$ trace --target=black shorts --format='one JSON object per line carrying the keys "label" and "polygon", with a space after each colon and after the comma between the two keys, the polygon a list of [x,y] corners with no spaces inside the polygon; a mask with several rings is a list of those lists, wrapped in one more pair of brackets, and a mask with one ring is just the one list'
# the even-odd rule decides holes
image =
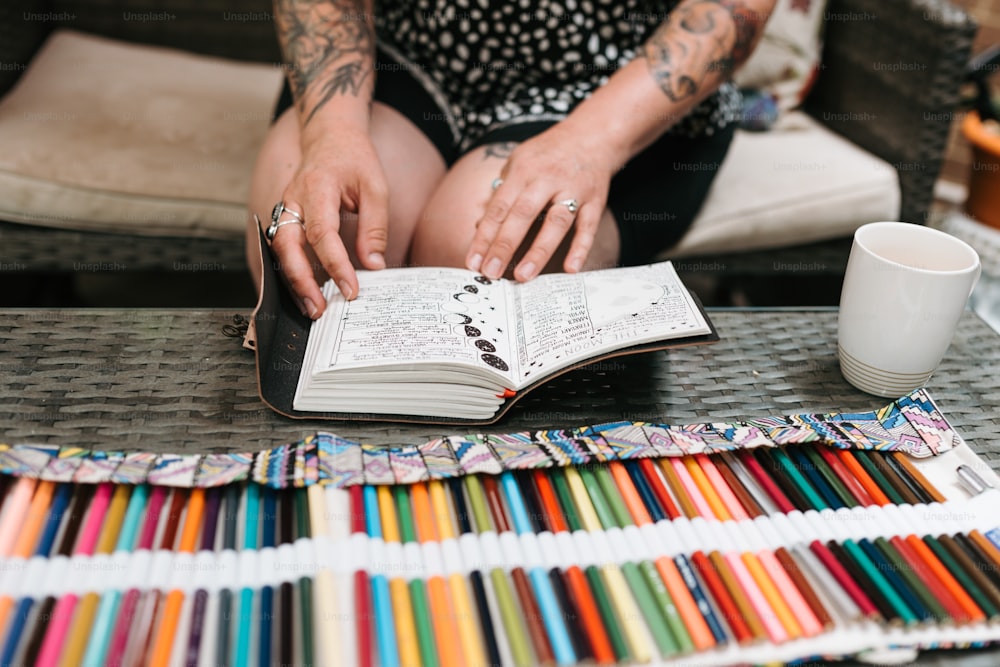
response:
{"label": "black shorts", "polygon": [[[676,244],[686,232],[697,215],[731,143],[735,123],[709,134],[693,137],[665,134],[631,160],[611,180],[607,205],[616,219],[621,240],[620,265],[636,265],[650,262],[660,253]],[[391,59],[379,57],[374,99],[396,110],[409,119],[435,146],[449,168],[460,157],[446,113],[419,82]],[[558,121],[545,120],[510,124],[484,134],[469,149],[491,143],[524,141],[544,131]],[[292,96],[287,82],[276,107],[275,118],[293,104]]]}

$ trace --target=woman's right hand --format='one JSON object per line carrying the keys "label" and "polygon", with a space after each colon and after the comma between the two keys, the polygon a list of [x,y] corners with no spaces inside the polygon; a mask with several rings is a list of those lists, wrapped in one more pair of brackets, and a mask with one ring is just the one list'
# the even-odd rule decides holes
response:
{"label": "woman's right hand", "polygon": [[299,168],[282,194],[285,207],[302,215],[304,225],[284,225],[270,243],[286,281],[303,310],[313,320],[323,313],[326,304],[317,281],[331,277],[347,300],[357,297],[359,287],[351,253],[342,237],[346,216],[348,224],[357,224],[354,255],[361,267],[368,269],[384,269],[388,224],[388,190],[384,173],[366,127],[348,128],[342,124],[334,129],[310,128],[302,137],[302,155]]}

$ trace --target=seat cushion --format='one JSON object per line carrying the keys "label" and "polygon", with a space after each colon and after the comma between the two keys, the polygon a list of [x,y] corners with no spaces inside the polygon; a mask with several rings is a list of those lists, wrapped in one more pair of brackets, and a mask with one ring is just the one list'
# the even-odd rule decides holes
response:
{"label": "seat cushion", "polygon": [[16,86],[0,104],[0,219],[67,228],[155,235],[238,236],[245,226],[248,185],[255,155],[269,127],[273,105],[280,90],[282,74],[278,67],[195,55],[176,50],[133,44],[62,30],[51,35]]}
{"label": "seat cushion", "polygon": [[759,90],[771,96],[780,110],[787,111],[800,105],[810,90],[819,71],[822,48],[822,36],[827,0],[777,0],[760,41],[746,63],[735,73],[734,80],[739,87]]}
{"label": "seat cushion", "polygon": [[863,150],[829,130],[803,112],[794,111],[784,116],[775,128],[767,132],[738,131],[703,206],[691,228],[679,244],[665,253],[665,258],[780,247],[851,235],[858,226],[871,221],[895,220],[899,214],[900,194],[897,173],[893,166]]}

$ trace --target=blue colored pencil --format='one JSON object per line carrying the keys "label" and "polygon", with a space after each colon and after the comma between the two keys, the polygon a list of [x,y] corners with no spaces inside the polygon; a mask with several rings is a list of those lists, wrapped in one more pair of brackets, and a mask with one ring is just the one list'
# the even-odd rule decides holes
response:
{"label": "blue colored pencil", "polygon": [[[399,667],[399,654],[395,631],[395,626],[388,580],[384,574],[377,574],[370,577],[372,593],[379,658],[383,667]],[[374,486],[366,485],[364,489],[364,499],[366,530],[370,538],[382,538],[381,524],[376,490]]]}

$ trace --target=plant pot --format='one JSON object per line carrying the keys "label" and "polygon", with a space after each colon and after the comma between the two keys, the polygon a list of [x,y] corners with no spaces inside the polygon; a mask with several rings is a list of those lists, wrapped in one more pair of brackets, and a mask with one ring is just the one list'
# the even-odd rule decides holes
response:
{"label": "plant pot", "polygon": [[1000,128],[1000,124],[993,123],[991,128],[981,122],[978,113],[973,111],[967,114],[962,124],[962,132],[972,147],[973,158],[970,176],[968,197],[966,203],[966,211],[970,216],[987,225],[1000,229]]}

